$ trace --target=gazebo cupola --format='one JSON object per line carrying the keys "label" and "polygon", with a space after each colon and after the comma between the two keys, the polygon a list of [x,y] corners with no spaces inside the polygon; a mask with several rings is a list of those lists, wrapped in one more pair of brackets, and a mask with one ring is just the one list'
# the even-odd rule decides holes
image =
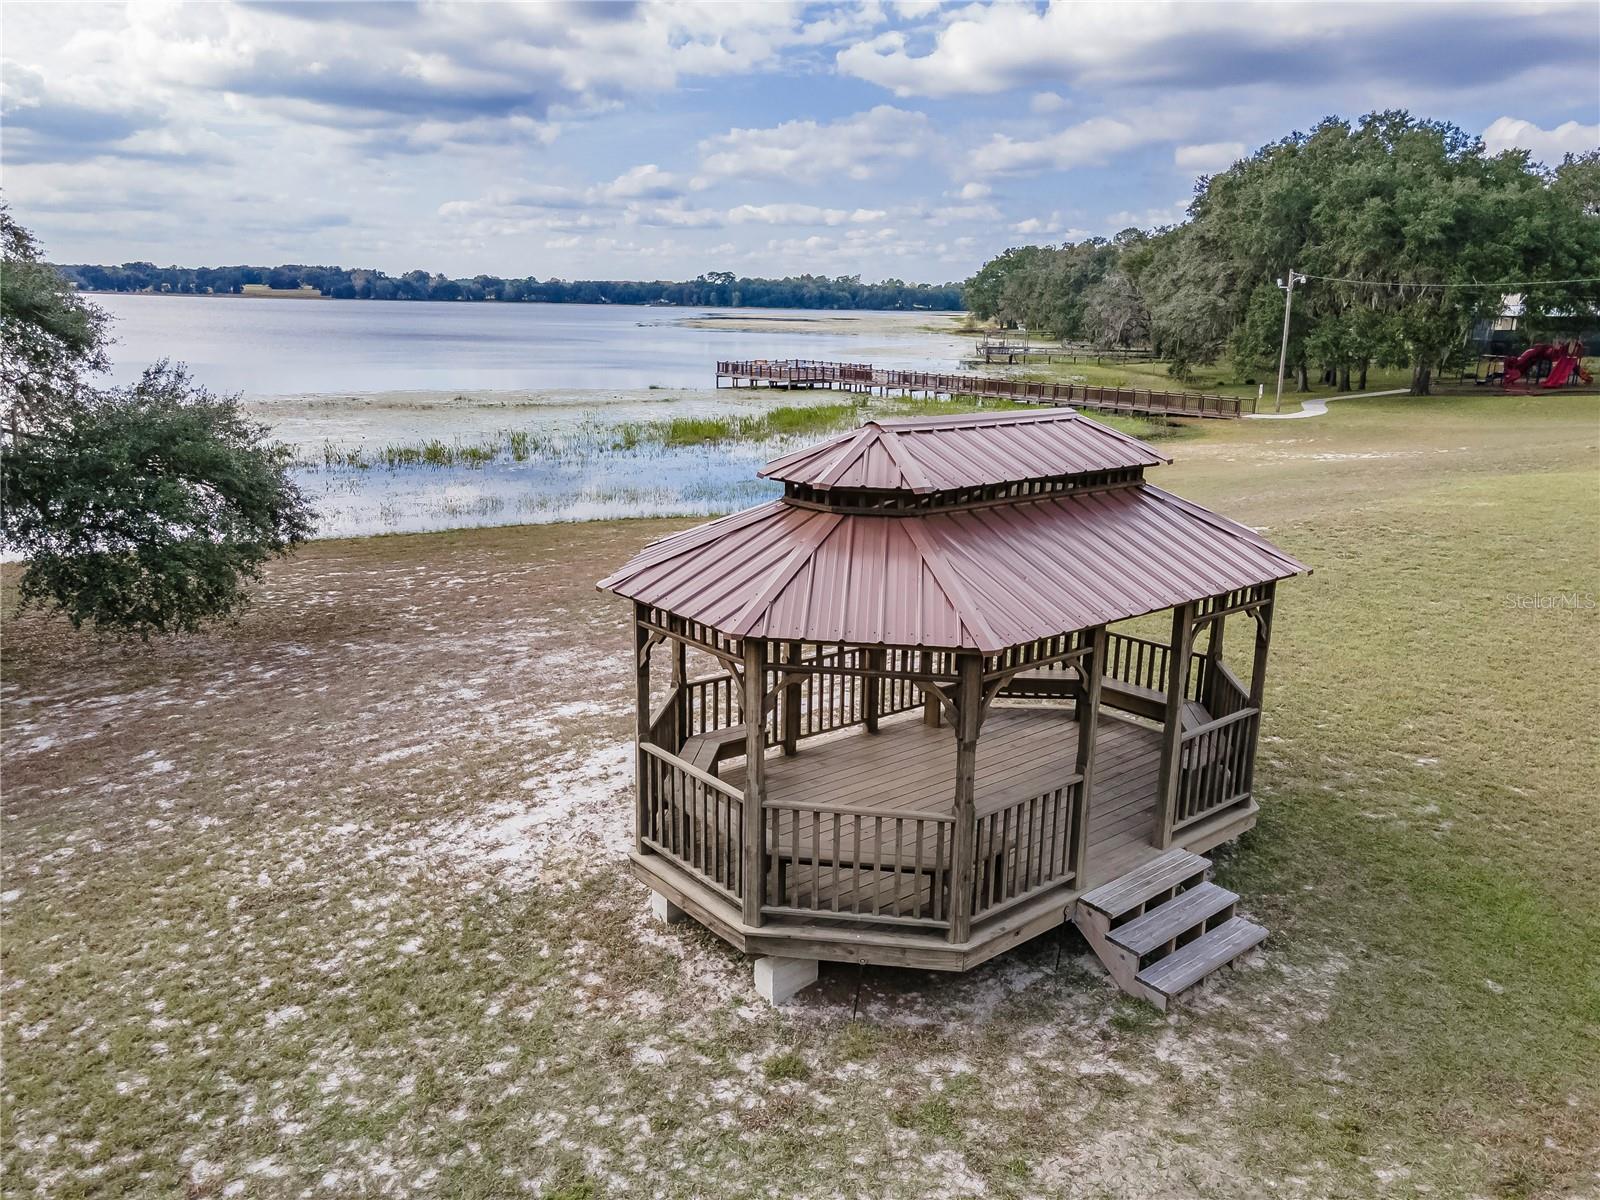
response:
{"label": "gazebo cupola", "polygon": [[[1068,409],[877,422],[769,462],[760,474],[785,484],[783,498],[659,540],[600,585],[634,601],[638,698],[638,788],[633,866],[666,914],[686,913],[762,960],[767,993],[781,997],[826,958],[963,970],[1085,911],[1083,903],[1133,875],[1189,871],[1166,887],[1172,900],[1203,880],[1202,851],[1251,827],[1258,812],[1251,785],[1275,582],[1306,569],[1250,530],[1146,483],[1145,469],[1169,461],[1149,445]],[[1221,631],[1238,614],[1255,624],[1246,662],[1230,668]],[[1167,641],[1118,625],[1170,609]],[[1206,927],[1220,909],[1168,952],[1225,931]],[[670,650],[669,670],[652,680],[657,648]]]}

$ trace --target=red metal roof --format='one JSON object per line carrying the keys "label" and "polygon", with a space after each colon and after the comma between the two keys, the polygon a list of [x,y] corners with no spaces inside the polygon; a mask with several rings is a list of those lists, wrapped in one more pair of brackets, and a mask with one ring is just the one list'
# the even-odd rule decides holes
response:
{"label": "red metal roof", "polygon": [[945,418],[871,421],[846,434],[773,460],[759,472],[762,476],[817,488],[901,490],[922,493],[1154,465],[1170,461],[1151,446],[1069,409],[1049,409],[1019,413],[975,414]]}
{"label": "red metal roof", "polygon": [[668,537],[650,546],[600,586],[734,635],[767,639],[967,649],[994,652],[1020,643],[1134,616],[1296,574],[1308,569],[1247,528],[1146,483],[1011,503],[903,516],[853,515],[775,501]]}

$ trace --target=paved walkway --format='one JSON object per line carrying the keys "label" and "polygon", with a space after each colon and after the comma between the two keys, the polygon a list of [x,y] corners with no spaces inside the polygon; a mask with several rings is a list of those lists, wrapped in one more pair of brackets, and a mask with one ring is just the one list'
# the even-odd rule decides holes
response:
{"label": "paved walkway", "polygon": [[1325,399],[1309,398],[1302,401],[1302,408],[1298,412],[1245,414],[1245,419],[1298,419],[1325,415],[1329,403],[1342,399],[1381,397],[1407,394],[1410,389],[1394,389],[1392,390],[1351,393],[1330,397]]}

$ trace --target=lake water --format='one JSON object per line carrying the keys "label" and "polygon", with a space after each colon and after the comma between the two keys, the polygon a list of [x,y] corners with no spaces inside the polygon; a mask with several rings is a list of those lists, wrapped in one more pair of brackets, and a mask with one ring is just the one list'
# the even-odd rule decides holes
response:
{"label": "lake water", "polygon": [[[954,371],[966,344],[954,336],[928,333],[926,325],[949,322],[949,314],[786,310],[649,308],[640,306],[348,301],[105,294],[90,297],[114,316],[114,379],[126,383],[162,356],[187,363],[198,381],[218,391],[241,391],[248,397],[344,392],[687,388],[711,386],[715,360],[742,358],[802,358],[872,362],[879,365]],[[725,328],[706,329],[683,323],[706,318]],[[769,327],[756,331],[737,327],[748,319]]]}
{"label": "lake water", "polygon": [[[91,297],[114,316],[113,380],[126,383],[162,356],[187,363],[196,381],[217,391],[243,392],[249,410],[296,450],[295,480],[314,501],[319,537],[632,516],[702,516],[734,511],[781,490],[754,477],[759,464],[809,438],[667,446],[618,435],[682,416],[750,415],[775,405],[838,402],[842,393],[713,389],[715,360],[748,358],[840,360],[953,372],[971,343],[943,328],[954,324],[949,314],[787,310],[705,310],[624,306],[338,301],[112,294]],[[526,434],[542,449],[518,459],[503,450],[475,465],[382,465],[385,450],[437,442],[459,447],[509,446],[515,434]]]}

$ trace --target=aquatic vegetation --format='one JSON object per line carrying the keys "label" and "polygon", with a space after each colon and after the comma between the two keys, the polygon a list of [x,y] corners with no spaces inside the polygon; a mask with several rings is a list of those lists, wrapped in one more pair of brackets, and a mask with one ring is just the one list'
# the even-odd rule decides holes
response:
{"label": "aquatic vegetation", "polygon": [[[756,409],[745,405],[638,420],[606,420],[593,412],[568,425],[504,429],[487,436],[352,448],[326,442],[319,456],[297,464],[302,482],[316,499],[321,536],[357,535],[370,532],[633,516],[712,516],[760,502],[777,493],[775,486],[754,476],[757,465],[805,443],[849,429],[866,419],[931,417],[1032,408],[1012,400],[961,398],[834,396],[824,400]],[[1109,425],[1147,440],[1179,435],[1183,428],[1136,417],[1096,416]]]}

